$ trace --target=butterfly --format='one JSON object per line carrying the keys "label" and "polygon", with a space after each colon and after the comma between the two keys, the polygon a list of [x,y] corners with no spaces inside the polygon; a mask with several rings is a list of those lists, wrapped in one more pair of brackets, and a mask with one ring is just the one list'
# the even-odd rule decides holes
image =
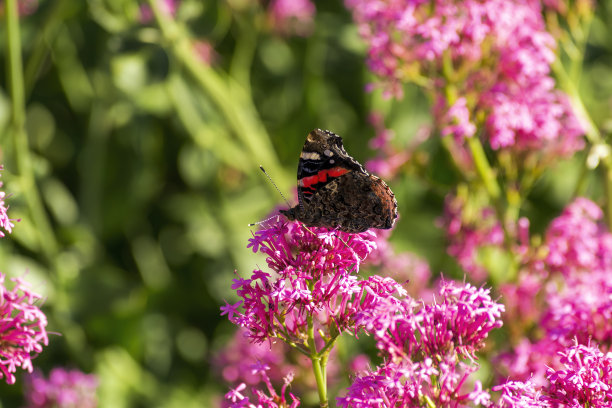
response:
{"label": "butterfly", "polygon": [[363,166],[345,151],[341,137],[328,130],[315,129],[308,134],[299,159],[297,175],[298,185],[298,204],[290,209],[279,211],[290,220],[298,220],[307,226],[324,227],[350,233],[363,232],[371,228],[386,229],[392,228],[398,216],[397,202],[393,193],[384,181],[366,171]]}

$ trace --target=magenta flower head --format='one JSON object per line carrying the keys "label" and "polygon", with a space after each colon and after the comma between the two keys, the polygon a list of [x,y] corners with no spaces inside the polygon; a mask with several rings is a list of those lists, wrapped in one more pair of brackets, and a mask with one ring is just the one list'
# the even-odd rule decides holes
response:
{"label": "magenta flower head", "polygon": [[[243,383],[232,389],[224,396],[227,401],[226,407],[231,408],[297,408],[300,404],[300,400],[288,390],[294,376],[290,374],[283,379],[283,384],[280,394],[276,392],[266,372],[269,368],[267,366],[259,364],[252,367],[252,374],[260,376],[266,388],[266,391],[253,387],[250,389]],[[247,391],[255,396],[253,398],[246,395]],[[252,398],[255,402],[250,402]]]}
{"label": "magenta flower head", "polygon": [[426,305],[408,298],[400,300],[389,298],[369,310],[360,312],[355,322],[366,331],[373,334],[384,361],[375,371],[360,375],[349,388],[345,397],[338,398],[338,405],[344,407],[380,407],[395,406],[418,407],[425,406],[448,407],[462,407],[471,404],[488,404],[490,398],[479,382],[474,382],[471,390],[468,385],[468,376],[478,369],[473,362],[475,352],[482,348],[490,330],[502,326],[501,317],[504,306],[491,300],[488,290],[474,287],[468,284],[461,285],[444,281],[439,292],[440,299]]}
{"label": "magenta flower head", "polygon": [[45,315],[35,304],[42,298],[30,290],[24,281],[18,278],[13,278],[14,286],[12,290],[8,290],[4,284],[5,276],[0,272],[0,378],[4,378],[8,384],[14,384],[16,380],[14,374],[18,366],[31,373],[33,368],[31,359],[41,352],[44,346],[48,345],[48,338],[46,330],[47,320]]}
{"label": "magenta flower head", "polygon": [[374,334],[379,350],[392,359],[396,360],[408,357],[419,360],[427,358],[441,357],[451,354],[463,358],[475,359],[474,353],[484,345],[484,341],[491,330],[502,326],[501,315],[505,306],[492,300],[488,289],[474,287],[469,284],[459,285],[452,282],[443,282],[439,292],[440,298],[429,304],[421,304],[409,298],[398,301],[394,299],[379,303],[376,308],[360,314],[356,320],[365,330]]}
{"label": "magenta flower head", "polygon": [[612,236],[603,225],[603,211],[594,203],[588,199],[579,197],[566,208],[561,215],[552,221],[546,233],[546,243],[549,252],[545,262],[552,272],[560,272],[566,277],[583,272],[599,271],[612,268]]}
{"label": "magenta flower head", "polygon": [[554,370],[549,368],[547,375],[550,384],[547,389],[545,399],[554,407],[560,407],[564,406],[571,407],[581,407],[600,408],[609,407],[612,402],[612,353],[603,354],[597,347],[577,344],[560,353],[560,361],[564,369]]}
{"label": "magenta flower head", "polygon": [[537,386],[530,379],[524,382],[513,381],[494,387],[492,391],[501,391],[501,395],[497,403],[490,408],[559,408],[570,407],[609,408],[612,400],[612,353],[603,354],[596,346],[580,345],[576,341],[574,345],[558,353],[561,365],[560,369],[547,368],[546,378],[548,383],[542,386]]}
{"label": "magenta flower head", "polygon": [[[3,191],[0,191],[0,238],[6,236],[4,232],[11,233],[14,226],[13,221],[19,221],[17,220],[13,220],[8,217],[8,206],[5,205],[5,201],[6,195]],[[3,166],[0,164],[0,171],[3,171]],[[0,189],[3,184],[0,180]]]}
{"label": "magenta flower head", "polygon": [[290,343],[302,343],[309,324],[325,328],[324,332],[334,338],[341,332],[348,329],[355,332],[360,328],[354,325],[354,317],[358,312],[395,293],[405,295],[405,290],[392,279],[373,276],[365,280],[358,280],[355,275],[361,262],[375,249],[375,234],[370,231],[358,234],[349,234],[324,228],[306,228],[299,222],[279,222],[270,228],[256,232],[248,245],[255,252],[267,254],[267,263],[273,273],[255,270],[249,279],[236,278],[233,287],[242,300],[235,304],[222,307],[222,314],[227,314],[231,321],[247,329],[252,340],[260,342],[276,336]]}
{"label": "magenta flower head", "polygon": [[550,66],[555,59],[555,39],[547,32],[542,13],[542,3],[537,1],[498,0],[382,1],[378,0],[345,0],[345,4],[351,12],[368,47],[368,62],[370,70],[380,78],[387,96],[402,97],[403,82],[428,83],[438,103],[434,114],[442,135],[452,135],[458,142],[474,136],[479,127],[485,131],[480,133],[494,150],[509,149],[521,152],[540,150],[552,157],[571,154],[584,146],[583,129],[573,113],[566,95],[555,90]]}
{"label": "magenta flower head", "polygon": [[26,408],[95,408],[97,404],[96,391],[98,384],[97,378],[93,375],[85,374],[78,370],[67,370],[63,368],[55,368],[51,370],[48,380],[38,370],[34,371],[29,377],[25,387],[26,401]]}
{"label": "magenta flower head", "polygon": [[438,224],[445,229],[449,244],[447,250],[448,254],[454,257],[471,279],[477,282],[483,282],[487,277],[489,272],[479,256],[480,251],[487,248],[501,248],[504,240],[504,233],[501,225],[497,219],[493,207],[483,204],[482,195],[467,192],[465,189],[459,189],[455,195],[451,194],[446,195],[444,213]]}

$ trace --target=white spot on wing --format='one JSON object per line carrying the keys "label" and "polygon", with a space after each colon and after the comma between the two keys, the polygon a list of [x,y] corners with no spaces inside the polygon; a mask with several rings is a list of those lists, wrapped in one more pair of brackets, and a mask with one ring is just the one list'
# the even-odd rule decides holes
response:
{"label": "white spot on wing", "polygon": [[308,160],[318,160],[320,159],[320,155],[318,153],[314,152],[303,152],[300,154],[300,158]]}

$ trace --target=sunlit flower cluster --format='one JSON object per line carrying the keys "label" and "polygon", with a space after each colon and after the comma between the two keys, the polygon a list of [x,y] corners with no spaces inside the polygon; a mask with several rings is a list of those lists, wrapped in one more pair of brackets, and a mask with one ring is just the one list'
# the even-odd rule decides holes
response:
{"label": "sunlit flower cluster", "polygon": [[554,88],[555,84],[550,75],[550,67],[555,59],[555,40],[546,30],[539,1],[497,0],[471,0],[467,1],[439,0],[431,2],[411,1],[345,0],[359,26],[360,33],[368,45],[368,63],[371,70],[383,81],[386,93],[401,97],[403,83],[431,80],[437,102],[435,111],[442,135],[451,135],[460,140],[475,135],[478,129],[484,130],[484,136],[493,149],[511,148],[518,150],[544,149],[551,154],[568,155],[583,147],[582,128],[574,116],[566,96]]}
{"label": "sunlit flower cluster", "polygon": [[228,315],[231,321],[247,329],[251,338],[260,342],[273,337],[277,337],[293,342],[301,342],[307,329],[309,320],[316,316],[315,323],[324,327],[326,332],[333,336],[346,330],[357,331],[354,319],[357,313],[394,294],[404,294],[405,290],[392,279],[375,276],[360,281],[355,275],[361,262],[375,247],[374,235],[371,231],[359,234],[348,234],[321,228],[306,229],[300,222],[288,223],[280,222],[270,228],[256,232],[248,245],[256,252],[267,254],[267,263],[274,273],[255,270],[249,279],[235,278],[233,287],[242,300],[235,304],[222,307],[223,313]]}
{"label": "sunlit flower cluster", "polygon": [[460,285],[444,281],[439,291],[440,298],[429,304],[423,304],[412,299],[388,300],[369,311],[361,313],[357,320],[363,326],[365,331],[373,334],[377,342],[377,346],[385,360],[376,370],[358,377],[349,388],[346,396],[338,399],[339,405],[344,407],[423,406],[427,400],[439,407],[451,407],[462,401],[477,404],[487,403],[491,398],[478,381],[473,384],[473,388],[468,389],[468,376],[479,368],[474,362],[474,353],[482,347],[490,331],[502,326],[501,317],[504,307],[490,298],[489,291],[466,284]]}
{"label": "sunlit flower cluster", "polygon": [[13,288],[9,289],[5,285],[5,275],[0,273],[0,318],[1,322],[0,331],[0,378],[4,378],[7,383],[11,384],[15,383],[16,379],[14,374],[18,367],[29,372],[33,371],[32,359],[41,352],[48,343],[48,338],[46,329],[47,323],[47,318],[37,305],[40,301],[41,297],[29,289],[26,283],[20,278],[12,278]]}

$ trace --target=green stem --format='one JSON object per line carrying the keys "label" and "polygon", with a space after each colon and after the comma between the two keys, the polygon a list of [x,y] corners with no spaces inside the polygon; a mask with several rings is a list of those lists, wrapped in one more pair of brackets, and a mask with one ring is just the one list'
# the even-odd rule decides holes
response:
{"label": "green stem", "polygon": [[6,16],[7,38],[8,57],[7,62],[8,83],[9,91],[11,96],[12,118],[12,125],[17,129],[22,129],[25,124],[25,96],[23,78],[23,72],[21,56],[21,44],[17,0],[6,0]]}
{"label": "green stem", "polygon": [[25,124],[26,115],[25,104],[25,92],[21,54],[21,43],[17,0],[6,0],[6,7],[7,46],[8,52],[7,62],[8,86],[11,98],[11,122],[10,127],[15,148],[16,161],[22,190],[33,222],[36,226],[36,231],[38,235],[38,243],[45,257],[52,263],[55,258],[54,256],[57,252],[57,244],[48,219],[35,181]]}
{"label": "green stem", "polygon": [[489,195],[494,201],[498,201],[500,197],[500,189],[493,171],[490,166],[485,154],[484,149],[480,141],[477,137],[470,137],[466,139],[473,158],[477,172],[482,180]]}
{"label": "green stem", "polygon": [[[179,25],[159,10],[156,0],[148,0],[163,36],[168,43],[173,54],[177,61],[186,69],[217,107],[236,137],[242,142],[256,163],[265,164],[267,169],[273,174],[281,190],[286,190],[290,184],[274,152],[273,146],[247,89],[240,83],[230,76],[225,77],[211,67],[201,62],[196,56],[192,46],[192,40],[187,33],[186,28]],[[266,183],[273,189],[272,184]]]}
{"label": "green stem", "polygon": [[326,375],[325,371],[327,358],[327,354],[325,354],[325,358],[321,358],[321,354],[317,352],[314,335],[314,327],[312,314],[307,317],[308,331],[307,330],[308,341],[308,345],[311,351],[310,356],[312,362],[313,370],[317,386],[320,404],[320,408],[328,408],[327,392]]}

